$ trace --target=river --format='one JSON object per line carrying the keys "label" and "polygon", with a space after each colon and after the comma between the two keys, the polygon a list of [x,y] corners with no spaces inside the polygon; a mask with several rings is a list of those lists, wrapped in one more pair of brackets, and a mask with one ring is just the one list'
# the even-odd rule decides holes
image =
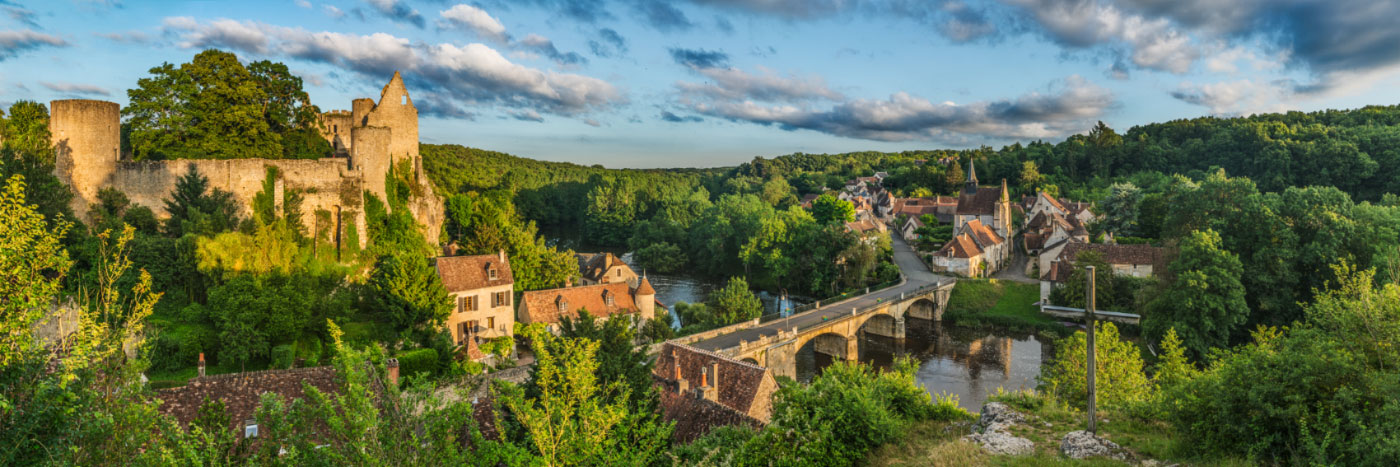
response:
{"label": "river", "polygon": [[[914,379],[931,394],[948,393],[957,395],[961,406],[974,413],[978,412],[988,396],[1000,387],[1008,391],[1035,388],[1041,365],[1052,357],[1051,346],[1033,334],[961,327],[925,320],[907,319],[905,343],[901,346],[891,338],[866,334],[859,338],[859,361],[888,369],[896,356],[909,355],[921,363]],[[833,362],[833,357],[814,352],[809,345],[797,354],[797,375],[799,381],[808,381],[821,370]]]}

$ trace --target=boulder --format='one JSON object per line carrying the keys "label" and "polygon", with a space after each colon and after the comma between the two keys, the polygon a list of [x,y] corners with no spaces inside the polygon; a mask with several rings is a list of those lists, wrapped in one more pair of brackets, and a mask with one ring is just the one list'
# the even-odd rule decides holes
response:
{"label": "boulder", "polygon": [[1120,446],[1113,442],[1096,436],[1092,433],[1080,430],[1068,433],[1062,440],[1060,447],[1063,454],[1072,459],[1081,459],[1098,456],[1121,460],[1126,458],[1124,452]]}
{"label": "boulder", "polygon": [[974,433],[965,437],[966,440],[979,444],[989,453],[997,455],[1028,455],[1034,453],[1034,443],[1025,438],[1014,436],[1007,431],[1009,426],[1026,421],[1024,415],[1014,411],[1004,404],[997,401],[983,405],[979,419],[972,427]]}

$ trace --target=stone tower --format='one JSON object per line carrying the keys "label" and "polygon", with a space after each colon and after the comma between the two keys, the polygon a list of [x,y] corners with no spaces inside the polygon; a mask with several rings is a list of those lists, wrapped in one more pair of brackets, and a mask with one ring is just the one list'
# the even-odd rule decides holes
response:
{"label": "stone tower", "polygon": [[110,183],[116,171],[120,156],[120,107],[117,103],[95,100],[73,99],[69,100],[55,100],[50,103],[50,127],[52,142],[56,151],[55,171],[60,180],[72,187],[75,194],[72,205],[78,218],[88,221],[87,214],[89,207],[96,203],[98,190]]}
{"label": "stone tower", "polygon": [[962,193],[964,195],[975,195],[978,189],[979,183],[975,171],[975,161],[970,159],[969,162],[969,167],[966,180]]}

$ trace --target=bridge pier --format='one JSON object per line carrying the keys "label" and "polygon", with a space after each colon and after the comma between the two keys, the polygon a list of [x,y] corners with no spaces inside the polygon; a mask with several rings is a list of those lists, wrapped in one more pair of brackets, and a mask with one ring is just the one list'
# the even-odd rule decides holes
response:
{"label": "bridge pier", "polygon": [[858,358],[859,342],[859,338],[857,335],[853,335],[846,338],[846,343],[845,360],[850,361],[856,361]]}

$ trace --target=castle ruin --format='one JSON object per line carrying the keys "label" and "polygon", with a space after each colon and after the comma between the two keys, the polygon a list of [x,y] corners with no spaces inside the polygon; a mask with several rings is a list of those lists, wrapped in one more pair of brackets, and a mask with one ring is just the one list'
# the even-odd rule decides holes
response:
{"label": "castle ruin", "polygon": [[441,202],[423,173],[418,144],[418,113],[398,71],[383,89],[378,102],[368,98],[353,99],[351,111],[332,111],[321,114],[322,134],[335,150],[333,156],[319,159],[273,159],[265,158],[134,161],[123,159],[120,148],[120,106],[113,102],[77,99],[50,102],[50,128],[56,153],[56,175],[71,187],[74,194],[71,207],[84,222],[91,222],[87,215],[90,207],[98,202],[98,191],[110,187],[125,193],[133,205],[147,206],[160,218],[169,218],[163,200],[171,196],[177,181],[192,166],[209,180],[209,188],[229,191],[238,202],[244,219],[252,216],[253,197],[262,190],[268,167],[277,168],[274,197],[280,213],[286,189],[302,192],[301,219],[308,233],[327,232],[337,246],[354,231],[358,244],[345,246],[363,247],[367,237],[364,209],[364,193],[369,192],[387,203],[386,181],[391,165],[411,161],[414,196],[409,201],[409,208],[429,242],[437,242],[444,216]]}

